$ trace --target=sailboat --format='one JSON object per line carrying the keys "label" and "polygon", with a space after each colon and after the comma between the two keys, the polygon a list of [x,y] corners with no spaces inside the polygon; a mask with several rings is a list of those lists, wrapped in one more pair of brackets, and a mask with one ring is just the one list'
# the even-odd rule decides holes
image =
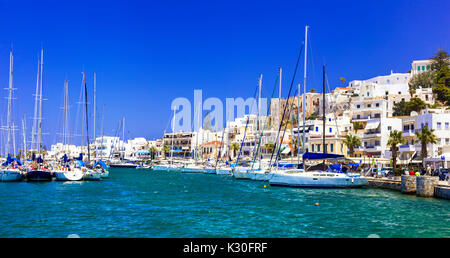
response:
{"label": "sailboat", "polygon": [[10,64],[9,87],[8,109],[7,118],[7,125],[8,139],[6,147],[7,159],[2,165],[0,169],[0,181],[5,182],[14,181],[18,181],[22,180],[23,176],[21,171],[20,171],[18,165],[22,165],[19,160],[13,160],[10,155],[10,148],[11,134],[13,133],[13,129],[11,126],[12,122],[11,121],[12,98],[13,84],[13,54],[11,48],[10,55]]}
{"label": "sailboat", "polygon": [[27,171],[26,176],[27,181],[52,181],[53,175],[51,170],[48,165],[41,156],[42,136],[42,92],[43,86],[42,82],[43,68],[43,49],[41,49],[41,54],[40,71],[38,71],[38,81],[39,85],[37,94],[39,99],[39,115],[37,119],[37,124],[38,134],[37,132],[38,139],[37,143],[38,147],[37,146],[38,152],[38,157],[36,157],[33,152],[33,162],[31,165],[31,170]]}
{"label": "sailboat", "polygon": [[338,170],[329,168],[325,171],[316,169],[308,172],[305,168],[305,160],[322,160],[325,167],[325,160],[336,160],[345,159],[345,155],[330,154],[326,153],[325,146],[325,124],[326,118],[325,101],[325,66],[323,66],[323,119],[323,153],[315,153],[305,152],[305,109],[306,83],[307,39],[308,26],[305,27],[305,57],[303,95],[303,140],[302,149],[303,147],[302,163],[303,169],[295,168],[275,172],[269,181],[270,185],[286,186],[293,187],[324,188],[352,188],[361,187],[368,184],[367,180],[362,176],[356,173],[348,173],[349,171]]}
{"label": "sailboat", "polygon": [[[54,172],[56,180],[61,181],[78,181],[83,179],[83,174],[81,169],[69,165],[69,160],[67,156],[68,150],[67,149],[61,161],[61,165],[60,163]],[[66,79],[64,86],[64,96],[63,119],[63,146],[66,146],[68,148],[68,130],[69,126],[68,122],[69,118],[68,113],[68,82]]]}
{"label": "sailboat", "polygon": [[[97,181],[101,179],[101,172],[98,171],[90,168],[82,161],[82,155],[80,154],[81,159],[79,161],[78,159],[79,166],[81,169],[83,173],[83,179],[89,181]],[[86,119],[86,140],[87,144],[88,160],[88,166],[90,162],[90,155],[89,134],[88,118],[87,97],[87,88],[85,74],[83,71],[84,96],[85,111]]]}

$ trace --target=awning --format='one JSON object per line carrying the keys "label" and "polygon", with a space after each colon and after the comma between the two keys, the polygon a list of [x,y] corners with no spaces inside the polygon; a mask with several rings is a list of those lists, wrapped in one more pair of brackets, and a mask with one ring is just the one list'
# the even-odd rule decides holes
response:
{"label": "awning", "polygon": [[365,128],[367,130],[373,129],[377,129],[379,127],[380,123],[379,120],[378,122],[368,123],[367,124]]}

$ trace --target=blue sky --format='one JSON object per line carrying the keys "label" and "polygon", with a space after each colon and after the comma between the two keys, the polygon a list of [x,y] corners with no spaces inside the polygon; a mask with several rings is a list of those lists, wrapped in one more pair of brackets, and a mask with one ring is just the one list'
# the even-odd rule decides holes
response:
{"label": "blue sky", "polygon": [[[170,103],[177,97],[193,98],[193,89],[203,89],[203,97],[250,97],[254,92],[259,74],[263,74],[263,96],[269,97],[279,65],[284,69],[284,95],[286,95],[300,45],[304,37],[304,25],[310,25],[309,72],[308,89],[315,88],[321,93],[321,65],[325,63],[331,88],[339,86],[339,76],[349,80],[364,79],[393,72],[407,72],[413,59],[427,59],[440,47],[449,50],[450,36],[449,1],[237,1],[97,1],[75,1],[68,3],[64,1],[0,1],[0,21],[2,25],[0,36],[0,84],[5,88],[8,84],[9,50],[13,44],[14,56],[14,84],[15,88],[14,117],[17,125],[26,113],[28,132],[32,124],[37,59],[40,48],[44,46],[44,117],[45,145],[51,145],[59,139],[55,132],[61,131],[61,111],[64,80],[68,79],[71,104],[71,129],[80,122],[75,122],[81,83],[81,72],[85,70],[92,97],[93,71],[97,72],[97,134],[101,127],[101,108],[105,105],[105,135],[113,135],[121,118],[126,116],[126,137],[144,137],[153,139],[161,136],[171,116]],[[2,90],[1,117],[5,124],[7,91]],[[296,81],[302,81],[302,71]],[[17,141],[21,135],[18,130]]]}

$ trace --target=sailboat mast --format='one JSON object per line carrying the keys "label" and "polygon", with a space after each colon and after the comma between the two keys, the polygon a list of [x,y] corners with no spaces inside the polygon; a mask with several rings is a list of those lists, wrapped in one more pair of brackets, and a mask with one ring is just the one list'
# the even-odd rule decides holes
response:
{"label": "sailboat mast", "polygon": [[176,109],[174,109],[174,112],[172,126],[172,137],[171,146],[172,144],[171,149],[171,162],[173,165],[173,146],[175,133],[174,129],[175,125],[175,121]]}
{"label": "sailboat mast", "polygon": [[103,105],[102,110],[102,130],[101,128],[102,132],[101,145],[102,149],[101,147],[102,152],[100,153],[102,153],[101,158],[103,158],[103,144],[104,128],[104,111],[105,105]]}
{"label": "sailboat mast", "polygon": [[[305,26],[305,48],[304,67],[304,76],[303,95],[302,101],[303,103],[303,137],[302,152],[304,155],[305,151],[305,145],[304,143],[306,142],[305,127],[306,122],[305,119],[305,114],[306,94],[306,89],[307,69],[307,38],[308,30],[309,26]],[[302,166],[303,170],[305,168],[304,164],[304,160],[302,158]]]}
{"label": "sailboat mast", "polygon": [[123,156],[123,160],[125,157],[125,117],[123,117],[122,128],[123,133],[122,131],[123,136],[122,134],[123,138],[122,136],[123,140],[122,144]]}
{"label": "sailboat mast", "polygon": [[35,97],[34,115],[33,117],[32,136],[31,149],[33,150],[37,150],[36,146],[37,126],[38,109],[39,91],[39,87],[40,67],[40,61],[38,57],[37,76],[36,82]]}
{"label": "sailboat mast", "polygon": [[[95,142],[96,136],[96,74],[94,71],[94,81],[93,104],[93,138]],[[96,154],[95,155],[96,157]]]}
{"label": "sailboat mast", "polygon": [[88,159],[88,163],[90,163],[90,148],[89,141],[88,118],[87,97],[87,88],[85,76],[85,74],[83,71],[83,79],[85,95],[85,105],[86,123],[86,137],[87,143]]}
{"label": "sailboat mast", "polygon": [[326,126],[325,127],[326,120],[325,103],[325,65],[323,65],[323,99],[323,105],[322,103],[323,111],[323,153],[326,153],[327,151],[325,147],[326,145],[325,137],[326,129],[325,130]]}
{"label": "sailboat mast", "polygon": [[5,157],[6,156],[10,153],[10,148],[12,133],[11,122],[12,124],[11,117],[12,102],[13,80],[13,56],[12,49],[11,47],[10,54],[10,69],[9,67],[10,72],[9,77],[9,86],[8,90],[9,90],[8,104],[7,115],[7,134],[8,132],[7,141]]}
{"label": "sailboat mast", "polygon": [[[257,121],[258,137],[256,137],[255,138],[255,146],[256,144],[256,139],[259,137],[261,137],[260,135],[261,129],[260,118],[261,114],[261,97],[262,79],[263,75],[261,73],[259,80],[258,106],[258,116]],[[259,168],[261,168],[261,161],[260,156],[261,158],[260,151],[260,146],[258,146],[256,152],[256,154],[260,157],[256,157],[259,159]]]}
{"label": "sailboat mast", "polygon": [[[300,149],[300,87],[301,87],[300,83],[298,83],[298,87],[297,110],[297,161],[299,165],[300,163],[300,158],[298,154],[298,153]],[[305,109],[305,104],[303,103],[302,111],[303,110]],[[304,119],[303,121],[303,129],[304,127]]]}
{"label": "sailboat mast", "polygon": [[23,156],[25,160],[26,154],[26,130],[25,119],[25,115],[24,118],[22,120],[22,128],[23,144]]}
{"label": "sailboat mast", "polygon": [[[281,103],[282,97],[281,99],[282,85],[282,67],[280,67],[279,70],[279,100],[278,119],[279,123],[278,124],[278,128],[281,128],[281,122],[282,124],[281,115]],[[276,151],[277,145],[280,146],[277,148],[280,148],[282,143],[281,141],[279,144],[277,144],[279,140],[281,139],[276,139],[277,142],[275,144],[275,149]],[[278,167],[278,160],[275,160],[275,163],[277,169]]]}
{"label": "sailboat mast", "polygon": [[42,92],[43,84],[42,86],[43,68],[43,48],[41,48],[41,60],[40,64],[41,68],[40,71],[40,81],[39,100],[39,110],[38,129],[38,152],[40,155],[41,151],[42,135]]}

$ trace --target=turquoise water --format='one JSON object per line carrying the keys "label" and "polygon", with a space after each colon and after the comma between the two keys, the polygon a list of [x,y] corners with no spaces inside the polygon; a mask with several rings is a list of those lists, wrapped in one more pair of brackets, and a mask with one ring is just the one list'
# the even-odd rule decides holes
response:
{"label": "turquoise water", "polygon": [[300,189],[277,187],[270,187],[268,183],[240,180],[227,176],[199,174],[182,174],[175,172],[156,172],[148,170],[124,169],[110,169],[110,178],[97,182],[61,182],[33,183],[21,182],[0,184],[0,195],[2,199],[0,203],[0,237],[66,237],[72,233],[82,237],[239,237],[365,237],[371,234],[376,234],[381,237],[450,237],[450,201],[444,200],[419,198],[405,195],[392,191],[373,189]]}

